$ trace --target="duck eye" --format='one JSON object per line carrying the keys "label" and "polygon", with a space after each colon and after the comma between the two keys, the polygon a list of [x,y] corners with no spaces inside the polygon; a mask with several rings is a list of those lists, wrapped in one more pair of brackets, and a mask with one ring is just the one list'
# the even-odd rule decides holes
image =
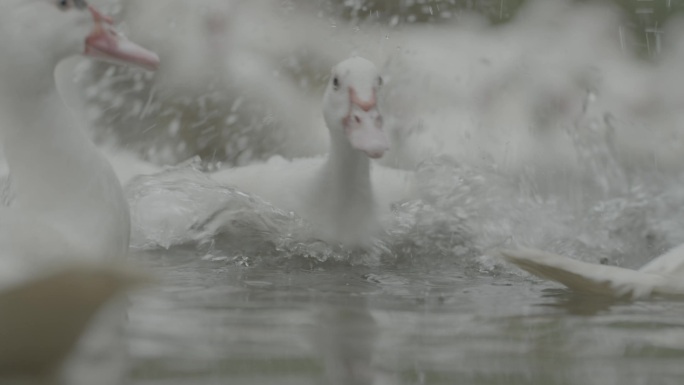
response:
{"label": "duck eye", "polygon": [[71,4],[70,0],[57,0],[57,6],[62,10],[66,10],[70,8]]}
{"label": "duck eye", "polygon": [[337,90],[339,87],[339,81],[338,77],[335,76],[333,79],[333,86],[334,90]]}

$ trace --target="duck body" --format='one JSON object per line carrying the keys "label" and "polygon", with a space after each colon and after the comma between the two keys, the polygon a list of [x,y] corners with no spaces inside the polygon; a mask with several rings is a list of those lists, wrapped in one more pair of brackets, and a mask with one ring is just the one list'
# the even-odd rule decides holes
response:
{"label": "duck body", "polygon": [[[11,224],[16,218],[41,224],[40,228],[55,235],[47,238],[64,238],[58,246],[71,245],[68,252],[77,255],[88,255],[91,261],[127,254],[130,229],[128,207],[119,181],[111,166],[74,120],[57,89],[55,74],[58,64],[69,57],[79,54],[134,63],[153,68],[158,62],[157,56],[139,47],[112,31],[111,20],[90,6],[83,0],[62,2],[51,0],[9,0],[0,5],[1,19],[0,49],[3,53],[3,60],[0,64],[0,135],[9,170],[14,199],[12,210],[18,213],[3,215],[3,227],[13,227],[15,232],[25,230],[32,234],[31,227],[22,227],[23,223]],[[31,243],[14,245],[16,237],[5,237],[0,250],[12,250],[23,253],[31,253]]]}
{"label": "duck body", "polygon": [[[43,97],[37,100],[29,95],[22,101],[21,89],[15,89],[11,102],[2,109],[2,116],[8,118],[0,134],[11,175],[11,182],[15,199],[12,207],[5,209],[2,215],[4,226],[13,227],[15,232],[32,228],[12,225],[18,217],[41,224],[41,234],[53,233],[49,238],[62,237],[61,247],[53,250],[68,250],[71,256],[86,256],[91,260],[105,260],[111,258],[123,257],[127,254],[130,229],[130,222],[127,204],[117,177],[109,163],[88,139],[81,128],[75,125],[69,112],[65,110],[57,89],[45,88]],[[8,246],[18,252],[32,250],[33,241],[29,239],[26,244],[8,245],[19,241],[22,237],[13,237],[0,244],[0,249],[5,251]],[[32,114],[25,110],[27,106],[41,112]]]}
{"label": "duck body", "polygon": [[289,160],[274,156],[267,162],[218,171],[211,176],[224,185],[237,186],[241,191],[256,195],[280,209],[293,212],[306,220],[316,229],[315,235],[325,240],[347,243],[354,243],[375,233],[381,228],[382,218],[389,214],[391,204],[414,197],[413,172],[362,163],[355,166],[361,169],[356,172],[346,172],[339,168],[334,173],[335,167],[328,163],[328,157],[318,157]]}
{"label": "duck body", "polygon": [[389,141],[384,131],[376,97],[383,81],[373,63],[361,58],[355,57],[345,60],[334,67],[323,101],[323,113],[330,135],[330,150],[327,157],[300,159],[286,161],[281,158],[274,158],[263,164],[224,170],[214,174],[213,178],[222,183],[259,196],[277,207],[294,212],[309,222],[322,239],[352,244],[362,243],[379,228],[378,214],[382,211],[388,211],[390,202],[405,198],[410,190],[410,173],[378,167],[371,168],[371,158],[380,158],[389,148]]}

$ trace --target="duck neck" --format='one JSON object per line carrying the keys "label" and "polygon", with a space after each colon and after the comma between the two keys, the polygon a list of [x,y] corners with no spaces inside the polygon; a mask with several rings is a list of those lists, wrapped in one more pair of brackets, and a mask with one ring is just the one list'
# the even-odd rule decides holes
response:
{"label": "duck neck", "polygon": [[109,252],[125,253],[127,249],[129,228],[128,211],[122,189],[112,168],[77,124],[61,98],[52,76],[48,78],[36,77],[29,88],[10,80],[0,84],[1,93],[0,136],[9,168],[13,192],[15,196],[15,206],[55,225],[77,244],[91,245],[94,250],[103,249]]}
{"label": "duck neck", "polygon": [[339,184],[337,186],[354,186],[355,188],[348,191],[351,197],[361,194],[368,197],[371,195],[370,174],[370,162],[369,158],[359,151],[352,148],[345,138],[332,138],[330,152],[325,167],[326,174],[331,183]]}
{"label": "duck neck", "polygon": [[336,138],[333,134],[329,156],[321,171],[320,177],[319,196],[317,202],[334,224],[333,233],[354,242],[359,239],[366,238],[375,218],[374,201],[370,175],[370,160],[366,155],[352,148],[346,139],[342,137]]}

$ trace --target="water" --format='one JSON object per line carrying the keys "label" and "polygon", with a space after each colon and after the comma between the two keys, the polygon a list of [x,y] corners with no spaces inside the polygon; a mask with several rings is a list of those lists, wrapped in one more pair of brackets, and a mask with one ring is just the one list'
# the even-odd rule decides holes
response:
{"label": "water", "polygon": [[336,267],[309,269],[258,268],[240,269],[190,261],[180,262],[168,254],[151,263],[154,268],[168,273],[168,280],[162,287],[136,297],[131,313],[131,341],[134,360],[133,384],[260,384],[279,383],[318,384],[523,384],[652,383],[675,384],[681,382],[682,334],[682,309],[678,302],[617,303],[575,295],[519,277],[482,275],[455,268],[431,271],[427,269]]}
{"label": "water", "polygon": [[[195,20],[181,15],[206,15],[209,8],[159,9],[166,19],[154,27],[135,25],[135,12],[122,12],[134,37],[179,59],[157,76],[103,66],[82,65],[76,73],[86,99],[85,114],[96,127],[95,138],[135,151],[146,162],[173,165],[162,173],[134,178],[126,188],[132,211],[134,261],[160,277],[160,284],[132,296],[128,336],[131,352],[131,384],[150,384],[680,384],[684,378],[684,307],[675,299],[623,302],[574,294],[508,266],[496,258],[496,248],[526,245],[593,262],[636,268],[684,241],[684,193],[680,69],[683,50],[677,43],[683,29],[676,20],[664,27],[665,41],[651,63],[636,59],[639,39],[623,33],[635,26],[612,7],[547,1],[532,3],[506,24],[490,27],[482,18],[454,11],[450,23],[421,24],[434,9],[413,20],[384,16],[364,24],[366,8],[305,6],[287,1],[272,10],[243,4],[234,18],[211,19],[210,28],[207,47],[181,38]],[[304,220],[234,187],[220,185],[206,175],[215,168],[263,160],[275,154],[287,157],[324,153],[317,102],[331,64],[353,52],[370,56],[388,73],[384,108],[396,150],[384,164],[416,171],[417,197],[395,203],[381,233],[365,248],[350,248],[317,240]],[[498,4],[508,20],[516,2]],[[357,14],[351,26],[335,12]],[[254,20],[266,20],[250,33],[244,33],[245,23],[254,28]],[[208,64],[194,59],[211,54],[213,60]],[[179,162],[199,153],[202,161]],[[481,2],[483,7],[495,9],[498,2]]]}
{"label": "water", "polygon": [[[684,353],[684,310],[678,300],[661,299],[632,303],[574,294],[503,265],[489,250],[518,243],[532,245],[585,260],[635,268],[676,244],[681,234],[681,178],[670,174],[671,180],[632,172],[630,186],[621,192],[604,192],[600,182],[585,175],[562,177],[562,186],[542,188],[532,182],[548,178],[544,173],[503,174],[487,168],[470,169],[445,157],[424,163],[417,172],[422,181],[421,199],[397,205],[376,248],[349,251],[306,238],[304,222],[257,199],[210,182],[191,165],[166,172],[170,181],[185,178],[183,184],[174,184],[171,196],[157,176],[137,180],[129,189],[138,193],[174,199],[174,208],[205,202],[204,207],[222,203],[240,224],[217,231],[178,231],[188,237],[151,232],[149,237],[170,248],[143,252],[135,257],[164,278],[161,285],[135,297],[130,316],[134,384],[266,384],[270,383],[325,384],[611,384],[680,383],[684,374],[679,363]],[[561,191],[568,185],[582,186],[587,195],[581,199]],[[185,199],[187,192],[197,200]]]}

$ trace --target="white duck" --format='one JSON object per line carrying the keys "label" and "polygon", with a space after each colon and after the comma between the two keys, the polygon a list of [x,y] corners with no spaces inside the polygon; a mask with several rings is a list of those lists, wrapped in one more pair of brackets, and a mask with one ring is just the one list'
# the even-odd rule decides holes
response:
{"label": "white duck", "polygon": [[323,239],[351,244],[364,243],[378,226],[376,207],[388,211],[390,203],[405,198],[411,194],[409,173],[383,168],[374,168],[371,173],[371,159],[380,159],[389,148],[389,141],[383,127],[383,119],[378,107],[377,96],[382,86],[382,78],[374,64],[360,57],[353,57],[334,66],[323,100],[323,113],[330,135],[330,152],[327,158],[300,159],[289,161],[278,158],[262,164],[220,171],[212,175],[217,181],[260,196],[277,207],[294,212],[311,223],[316,231],[315,235]]}
{"label": "white duck", "polygon": [[[58,366],[98,308],[129,280],[126,276],[101,266],[128,255],[130,227],[128,207],[116,175],[110,166],[67,111],[55,85],[54,70],[63,59],[78,54],[136,64],[150,69],[158,66],[157,56],[120,36],[111,28],[112,21],[82,0],[3,0],[0,5],[0,137],[10,171],[14,200],[12,206],[0,210],[0,378],[9,375],[35,375]],[[34,361],[23,361],[38,347],[30,341],[47,335],[54,336],[43,354],[35,351]],[[53,315],[63,322],[43,322],[30,316],[45,317],[46,309],[63,310],[70,315]],[[5,329],[3,325],[22,326]],[[111,279],[99,279],[111,274]]]}
{"label": "white duck", "polygon": [[654,295],[671,295],[680,296],[684,295],[684,244],[649,262],[638,270],[634,270],[613,266],[590,263],[532,249],[504,250],[500,252],[505,259],[523,269],[537,276],[558,282],[575,291],[608,296],[618,298],[631,298],[635,299],[644,298]]}

